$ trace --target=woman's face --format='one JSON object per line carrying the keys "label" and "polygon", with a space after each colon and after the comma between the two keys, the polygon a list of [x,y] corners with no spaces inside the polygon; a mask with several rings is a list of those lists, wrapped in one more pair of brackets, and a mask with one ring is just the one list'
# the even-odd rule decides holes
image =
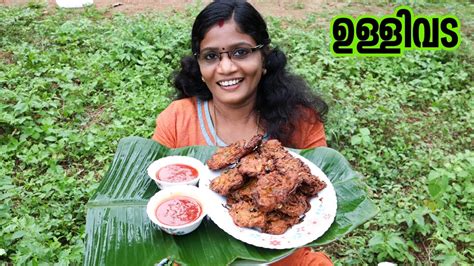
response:
{"label": "woman's face", "polygon": [[[222,53],[220,62],[218,59],[213,63],[203,62],[203,60],[199,60],[200,71],[205,82],[212,93],[214,101],[229,105],[239,106],[256,100],[256,96],[257,88],[261,78],[263,69],[263,57],[260,50],[256,50],[242,59],[229,59],[228,53]],[[210,28],[204,37],[200,44],[200,54],[203,55],[209,54],[208,58],[215,57],[220,52],[235,51],[235,55],[242,54],[234,48],[253,48],[257,45],[253,38],[249,35],[240,32],[237,24],[231,19],[222,24],[218,24]]]}

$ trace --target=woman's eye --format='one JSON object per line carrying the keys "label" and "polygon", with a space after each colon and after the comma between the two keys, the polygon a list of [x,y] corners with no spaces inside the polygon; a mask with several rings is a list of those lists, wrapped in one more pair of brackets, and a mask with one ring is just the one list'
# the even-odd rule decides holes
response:
{"label": "woman's eye", "polygon": [[204,54],[203,55],[203,59],[207,61],[213,61],[219,58],[218,54],[214,52],[208,52]]}
{"label": "woman's eye", "polygon": [[232,52],[233,57],[240,58],[242,58],[246,56],[250,53],[250,49],[246,48],[236,48],[233,52],[233,54]]}

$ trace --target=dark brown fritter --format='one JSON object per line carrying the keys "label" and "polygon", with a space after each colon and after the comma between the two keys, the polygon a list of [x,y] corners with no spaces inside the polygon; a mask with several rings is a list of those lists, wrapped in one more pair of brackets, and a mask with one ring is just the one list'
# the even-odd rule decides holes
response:
{"label": "dark brown fritter", "polygon": [[238,162],[239,159],[248,154],[252,152],[262,141],[263,135],[257,135],[247,142],[244,141],[244,140],[236,142],[226,147],[222,147],[217,149],[216,154],[215,152],[207,162],[208,167],[212,170],[218,170]]}
{"label": "dark brown fritter", "polygon": [[320,180],[317,176],[310,174],[308,174],[303,176],[303,181],[301,185],[298,189],[302,193],[307,196],[311,197],[317,195],[317,193],[323,190],[327,185],[324,181]]}
{"label": "dark brown fritter", "polygon": [[299,223],[301,221],[300,218],[296,217],[290,217],[282,213],[278,212],[271,212],[266,215],[266,222],[265,226],[262,231],[269,234],[273,234],[277,235],[284,234],[289,228],[295,224]]}
{"label": "dark brown fritter", "polygon": [[254,152],[242,157],[238,166],[238,171],[243,175],[249,176],[252,177],[257,177],[257,176],[265,173],[265,159],[261,158],[259,154],[255,152]]}
{"label": "dark brown fritter", "polygon": [[228,196],[227,199],[227,204],[230,205],[234,204],[240,201],[249,201],[249,202],[253,201],[252,194],[257,184],[257,180],[256,178],[252,178],[241,188],[231,192]]}
{"label": "dark brown fritter", "polygon": [[210,186],[211,190],[212,190],[223,196],[227,196],[231,191],[237,189],[242,186],[243,186],[245,182],[245,177],[240,174],[236,168],[232,168],[223,172],[221,175],[211,181]]}
{"label": "dark brown fritter", "polygon": [[301,182],[302,179],[297,177],[293,178],[289,176],[285,176],[276,171],[274,171],[264,175],[258,177],[257,185],[253,193],[253,197],[258,207],[262,210],[268,212],[273,210],[279,207],[283,203],[287,200],[288,196],[295,191],[297,187]]}
{"label": "dark brown fritter", "polygon": [[280,174],[290,176],[288,177],[293,178],[300,179],[302,182],[303,175],[306,175],[311,173],[309,167],[303,163],[300,159],[296,158],[295,158],[289,154],[281,158],[274,160],[275,164],[275,167]]}
{"label": "dark brown fritter", "polygon": [[305,213],[311,208],[308,197],[300,193],[294,193],[288,197],[288,200],[284,203],[282,205],[278,210],[278,211],[287,215],[291,217],[299,217],[303,215]]}
{"label": "dark brown fritter", "polygon": [[285,157],[285,156],[289,155],[288,151],[284,148],[278,140],[273,139],[265,142],[260,145],[260,149],[259,150],[261,155],[269,160],[278,159]]}
{"label": "dark brown fritter", "polygon": [[262,228],[265,226],[265,213],[261,211],[251,203],[246,201],[241,201],[231,206],[229,212],[235,224],[242,227],[246,227],[253,228],[251,227]]}
{"label": "dark brown fritter", "polygon": [[301,175],[303,171],[303,173],[310,173],[310,168],[306,165],[299,159],[292,156],[281,144],[278,140],[270,140],[261,144],[259,151],[262,158],[263,156],[274,163],[273,167],[277,170],[282,174],[287,175]]}
{"label": "dark brown fritter", "polygon": [[[255,150],[262,142],[263,138],[263,135],[261,134],[259,134],[255,136],[247,142],[244,148],[251,151]],[[251,152],[246,153],[247,154]]]}

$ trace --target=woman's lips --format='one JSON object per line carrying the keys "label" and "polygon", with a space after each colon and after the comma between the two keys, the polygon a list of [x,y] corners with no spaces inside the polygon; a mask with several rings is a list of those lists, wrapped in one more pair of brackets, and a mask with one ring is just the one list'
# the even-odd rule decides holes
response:
{"label": "woman's lips", "polygon": [[244,79],[240,78],[242,79],[236,79],[221,81],[217,82],[217,86],[218,85],[224,90],[230,91],[233,90],[237,89],[240,85]]}

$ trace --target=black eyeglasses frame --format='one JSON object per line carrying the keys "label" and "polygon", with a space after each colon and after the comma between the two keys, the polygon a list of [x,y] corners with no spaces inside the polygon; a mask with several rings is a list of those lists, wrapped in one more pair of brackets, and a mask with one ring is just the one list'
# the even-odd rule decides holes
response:
{"label": "black eyeglasses frame", "polygon": [[[228,55],[229,60],[232,60],[230,53],[241,47],[237,47],[237,48],[227,51],[221,52],[217,52],[217,53],[219,57],[219,63],[222,59],[222,54],[225,53]],[[261,44],[254,47],[250,47],[249,49],[250,49],[252,53],[263,48],[265,45],[263,44]],[[200,53],[195,53],[193,54],[197,61],[198,60],[199,62],[199,57]]]}

